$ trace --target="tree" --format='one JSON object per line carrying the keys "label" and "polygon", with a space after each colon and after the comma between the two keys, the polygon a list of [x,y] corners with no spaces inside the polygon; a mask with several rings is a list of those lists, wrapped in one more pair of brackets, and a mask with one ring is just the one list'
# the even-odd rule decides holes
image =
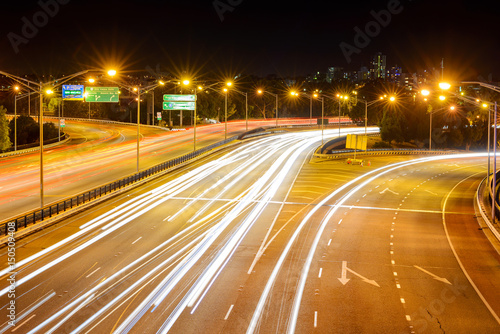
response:
{"label": "tree", "polygon": [[0,105],[0,151],[4,151],[11,147],[12,143],[9,137],[9,129],[8,122],[6,118],[7,109],[2,105]]}
{"label": "tree", "polygon": [[[31,116],[22,115],[17,117],[17,145],[23,145],[30,144],[38,141],[39,135],[39,126]],[[11,120],[9,124],[10,132],[10,140],[14,142],[14,120]]]}
{"label": "tree", "polygon": [[379,125],[380,129],[381,139],[385,141],[391,142],[393,139],[397,142],[403,142],[404,140],[403,130],[404,124],[404,117],[401,113],[396,110],[390,110],[386,107],[384,107],[383,116],[381,121]]}

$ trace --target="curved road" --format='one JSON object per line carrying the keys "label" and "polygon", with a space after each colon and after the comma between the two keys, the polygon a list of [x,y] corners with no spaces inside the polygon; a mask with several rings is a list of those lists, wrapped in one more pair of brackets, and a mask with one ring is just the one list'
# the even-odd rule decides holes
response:
{"label": "curved road", "polygon": [[[114,124],[66,120],[66,131],[72,138],[64,145],[44,150],[44,204],[46,205],[115,180],[136,172],[136,125]],[[0,221],[40,207],[39,152],[27,154],[0,159]],[[140,168],[145,169],[173,158],[191,152],[193,148],[193,128],[182,131],[170,131],[142,126],[141,130],[140,155]],[[217,124],[197,127],[197,149],[224,140],[224,124]],[[228,122],[228,137],[243,133],[245,129],[245,121]],[[275,125],[275,119],[267,120],[249,120],[249,129]],[[280,120],[280,124],[310,124],[310,119]]]}
{"label": "curved road", "polygon": [[[325,333],[438,333],[443,332],[490,333],[499,331],[500,298],[497,285],[500,280],[500,257],[481,231],[475,217],[472,198],[478,183],[485,175],[485,158],[472,156],[436,157],[405,161],[406,157],[380,157],[372,160],[369,167],[350,166],[339,161],[320,161],[309,158],[322,138],[312,132],[286,134],[246,141],[229,152],[221,152],[68,219],[59,225],[19,241],[17,245],[16,306],[17,326],[12,328],[5,322],[0,332],[79,332],[266,333],[270,332]],[[6,280],[9,270],[3,270],[0,296],[0,310],[7,311],[8,301]],[[7,262],[5,252],[1,261]]]}

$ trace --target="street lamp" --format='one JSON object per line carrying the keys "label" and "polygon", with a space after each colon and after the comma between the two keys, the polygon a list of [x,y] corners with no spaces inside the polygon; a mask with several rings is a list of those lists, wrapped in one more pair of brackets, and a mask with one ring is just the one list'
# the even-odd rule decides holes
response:
{"label": "street lamp", "polygon": [[[152,90],[160,85],[164,84],[163,80],[145,87],[141,87],[128,85],[109,79],[107,80],[111,82],[121,86],[128,90],[128,91],[137,95],[136,99],[137,101],[137,131],[136,138],[137,136],[136,145],[136,171],[139,172],[140,148],[140,114],[141,94],[150,90]],[[108,73],[109,76],[113,76],[117,74],[116,70],[109,70]]]}
{"label": "street lamp", "polygon": [[[487,177],[491,199],[492,213],[491,211],[492,222],[495,223],[495,209],[496,187],[496,165],[497,133],[497,101],[494,104],[494,118],[495,122],[494,129],[494,136],[493,143],[494,147],[493,158],[494,162],[492,187],[489,180],[490,174],[490,130],[491,126],[490,122],[491,116],[491,106],[488,110],[488,151],[488,171]],[[492,90],[496,92],[500,92],[500,87],[493,85],[481,82],[473,81],[462,81],[461,84],[477,84],[485,88]],[[448,90],[451,86],[450,84],[443,82],[439,83],[439,87],[444,90]],[[473,103],[475,103],[464,97],[462,93],[460,96],[456,95],[457,97],[468,101]],[[475,104],[479,104],[479,100],[476,100]]]}
{"label": "street lamp", "polygon": [[337,95],[339,106],[339,111],[338,122],[339,138],[340,136],[340,126],[341,108],[341,104],[340,104],[343,99],[346,100],[350,99],[349,98],[349,96],[347,95],[344,96],[344,95],[337,94],[336,97]]}
{"label": "street lamp", "polygon": [[454,106],[450,106],[449,108],[447,107],[441,108],[437,110],[433,111],[432,110],[429,114],[430,118],[429,137],[429,151],[431,151],[432,139],[432,115],[437,112],[440,111],[445,110],[449,110],[453,112],[455,108]]}
{"label": "street lamp", "polygon": [[278,125],[278,94],[273,93],[266,91],[262,91],[264,90],[260,89],[256,92],[259,94],[267,93],[275,97],[276,99],[276,128]]}
{"label": "street lamp", "polygon": [[312,125],[312,104],[313,98],[318,98],[319,94],[318,96],[317,89],[315,92],[310,94],[303,92],[299,93],[294,91],[292,91],[289,93],[293,96],[298,96],[301,94],[302,94],[310,99],[310,125]]}
{"label": "street lamp", "polygon": [[[365,137],[367,134],[367,116],[368,106],[370,106],[376,103],[383,101],[385,98],[382,96],[381,95],[378,99],[370,101],[359,99],[361,102],[365,103]],[[393,102],[395,101],[395,97],[393,96],[392,95],[389,99],[389,101]]]}
{"label": "street lamp", "polygon": [[17,151],[17,101],[25,97],[30,96],[31,92],[29,91],[26,93],[22,94],[23,91],[22,91],[20,87],[16,85],[14,88],[15,94],[14,98],[15,102],[14,107],[14,151]]}
{"label": "street lamp", "polygon": [[40,157],[40,205],[42,209],[44,205],[44,180],[43,157],[43,99],[44,93],[48,94],[52,93],[54,88],[61,85],[74,78],[90,72],[90,70],[85,70],[58,79],[47,82],[36,82],[20,77],[13,75],[3,71],[0,71],[0,75],[1,74],[13,80],[22,86],[33,92],[39,93],[40,99],[39,126]]}

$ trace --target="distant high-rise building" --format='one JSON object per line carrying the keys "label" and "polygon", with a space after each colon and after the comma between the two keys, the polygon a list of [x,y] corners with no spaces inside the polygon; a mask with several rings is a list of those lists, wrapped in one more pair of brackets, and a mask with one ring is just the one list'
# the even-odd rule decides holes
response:
{"label": "distant high-rise building", "polygon": [[396,83],[396,84],[400,85],[400,83],[402,72],[402,68],[397,66],[395,66],[391,67],[391,69],[387,71],[387,75],[386,80],[390,82]]}
{"label": "distant high-rise building", "polygon": [[384,55],[380,52],[379,52],[374,55],[370,65],[370,73],[371,79],[386,79],[386,55]]}
{"label": "distant high-rise building", "polygon": [[370,73],[367,67],[363,66],[364,67],[361,67],[357,74],[357,80],[358,82],[365,81],[369,79],[369,75]]}
{"label": "distant high-rise building", "polygon": [[345,78],[344,71],[345,70],[341,67],[329,67],[327,72],[326,75],[326,81],[329,83],[336,80],[341,80]]}

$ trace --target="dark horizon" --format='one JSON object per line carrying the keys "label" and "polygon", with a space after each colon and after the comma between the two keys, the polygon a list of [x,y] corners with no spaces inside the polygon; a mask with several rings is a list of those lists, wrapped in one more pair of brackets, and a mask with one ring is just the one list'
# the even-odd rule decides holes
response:
{"label": "dark horizon", "polygon": [[460,2],[400,1],[396,0],[338,4],[313,1],[299,7],[284,1],[269,3],[261,1],[233,1],[234,6],[223,0],[184,3],[148,1],[73,2],[68,0],[43,0],[31,3],[4,3],[4,13],[8,14],[1,23],[2,31],[0,63],[3,70],[30,73],[75,72],[88,66],[115,67],[125,70],[143,70],[165,68],[175,75],[213,72],[229,76],[246,73],[264,77],[270,74],[286,77],[304,76],[317,71],[325,72],[328,67],[342,67],[347,71],[358,70],[362,65],[367,66],[373,54],[380,51],[387,56],[387,66],[401,66],[407,72],[415,72],[420,69],[439,68],[444,57],[445,75],[449,80],[457,79],[498,78],[500,71],[495,59],[498,52],[498,33],[494,28],[494,14],[492,10],[484,10],[486,2]]}

